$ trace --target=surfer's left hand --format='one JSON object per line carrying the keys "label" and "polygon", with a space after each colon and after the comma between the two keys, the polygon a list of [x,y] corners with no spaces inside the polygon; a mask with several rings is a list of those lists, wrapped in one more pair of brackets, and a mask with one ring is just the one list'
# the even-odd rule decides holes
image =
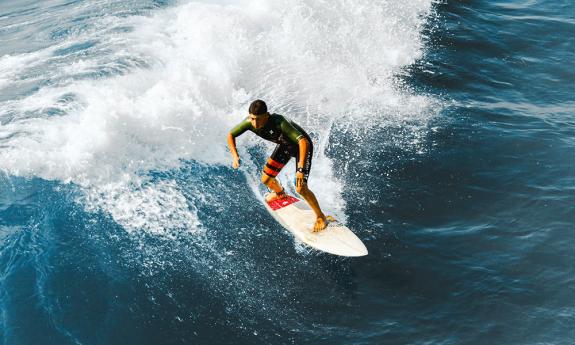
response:
{"label": "surfer's left hand", "polygon": [[304,174],[301,172],[297,172],[296,175],[296,187],[300,187],[303,186],[304,182]]}

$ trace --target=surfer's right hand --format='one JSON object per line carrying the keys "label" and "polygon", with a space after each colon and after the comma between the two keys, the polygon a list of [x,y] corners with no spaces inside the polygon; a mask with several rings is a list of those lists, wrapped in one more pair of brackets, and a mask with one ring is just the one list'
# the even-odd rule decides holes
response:
{"label": "surfer's right hand", "polygon": [[240,165],[240,161],[239,157],[234,157],[234,159],[232,165],[234,169],[238,169],[239,165]]}

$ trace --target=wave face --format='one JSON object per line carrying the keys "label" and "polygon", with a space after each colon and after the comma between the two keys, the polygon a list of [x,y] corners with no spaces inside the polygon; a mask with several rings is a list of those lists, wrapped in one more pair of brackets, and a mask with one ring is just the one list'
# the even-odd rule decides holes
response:
{"label": "wave face", "polygon": [[[573,240],[568,231],[573,223],[573,115],[572,50],[573,12],[568,2],[445,3],[428,0],[401,1],[223,0],[178,1],[162,0],[115,1],[11,0],[0,3],[0,338],[4,344],[347,344],[351,343],[508,344],[568,343],[573,337]],[[247,132],[238,139],[242,168],[233,171],[225,139],[229,130],[246,116],[249,103],[256,98],[264,99],[272,111],[286,116],[305,128],[314,141],[313,166],[309,183],[323,208],[345,222],[366,243],[371,255],[351,260],[318,253],[299,244],[271,218],[262,205],[260,171],[273,146]],[[294,164],[290,162],[280,176],[281,183],[293,193]]]}
{"label": "wave face", "polygon": [[[7,343],[79,344],[168,343],[287,342],[317,339],[331,333],[328,321],[318,328],[312,323],[319,311],[311,307],[315,297],[328,283],[331,297],[343,303],[355,290],[350,262],[319,256],[300,246],[262,208],[259,171],[271,147],[247,133],[238,140],[243,165],[239,172],[231,169],[225,141],[226,132],[246,115],[249,103],[256,98],[265,99],[273,111],[288,116],[307,130],[315,141],[315,156],[310,183],[324,208],[346,221],[348,214],[345,193],[360,194],[356,189],[366,176],[390,174],[383,168],[368,169],[363,177],[348,166],[368,166],[385,145],[409,152],[423,151],[428,123],[442,107],[438,99],[415,92],[396,76],[424,55],[422,29],[432,12],[432,1],[392,2],[354,1],[255,1],[108,2],[60,1],[5,3],[2,12],[4,46],[0,58],[0,164],[3,193],[3,337]],[[292,192],[293,166],[290,162],[281,180]],[[379,137],[393,132],[394,142],[381,143]],[[359,226],[357,234],[365,238],[369,234]],[[303,283],[313,278],[315,286]]]}
{"label": "wave face", "polygon": [[[37,49],[3,56],[0,62],[4,77],[1,85],[10,91],[0,110],[2,114],[2,169],[9,175],[56,180],[81,186],[88,196],[83,204],[102,208],[126,229],[159,232],[175,227],[194,229],[200,228],[197,217],[173,179],[160,179],[150,183],[149,172],[181,168],[184,161],[218,167],[230,164],[223,139],[228,130],[246,114],[247,105],[255,98],[267,99],[273,111],[286,114],[314,134],[320,146],[314,178],[318,183],[329,187],[323,202],[341,199],[341,184],[333,175],[332,160],[324,154],[329,143],[338,144],[340,139],[330,140],[330,136],[360,136],[362,131],[404,121],[425,122],[432,114],[433,99],[411,93],[395,82],[394,75],[422,56],[421,28],[432,4],[428,1],[418,1],[406,6],[399,3],[372,4],[368,1],[352,4],[337,2],[328,6],[310,1],[246,1],[221,3],[185,2],[137,16],[145,9],[125,9],[126,5],[53,4],[44,16],[56,22],[62,16],[71,23],[54,22],[47,43]],[[16,30],[34,29],[38,24],[26,22],[19,23],[10,17]],[[41,11],[32,7],[20,11]],[[338,124],[346,128],[333,131]],[[344,206],[331,202],[338,210]]]}

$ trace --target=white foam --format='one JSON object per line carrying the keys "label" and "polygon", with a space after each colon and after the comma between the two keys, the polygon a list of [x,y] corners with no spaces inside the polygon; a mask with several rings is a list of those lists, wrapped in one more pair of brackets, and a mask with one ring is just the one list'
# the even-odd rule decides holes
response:
{"label": "white foam", "polygon": [[177,185],[174,181],[162,181],[155,183],[138,183],[132,180],[128,182],[121,180],[115,183],[104,184],[88,189],[88,193],[81,198],[81,202],[93,210],[103,209],[108,210],[113,218],[129,232],[142,231],[175,239],[180,232],[191,233],[197,233],[203,231],[197,218],[195,206],[189,204]]}
{"label": "white foam", "polygon": [[[317,195],[323,205],[343,217],[342,183],[333,173],[333,163],[318,147],[324,147],[332,124],[345,116],[357,121],[369,117],[373,126],[427,117],[433,100],[413,94],[395,83],[393,76],[422,56],[421,27],[431,10],[431,0],[374,2],[365,0],[320,2],[309,0],[231,0],[217,3],[185,2],[147,17],[103,18],[102,25],[56,44],[59,48],[94,39],[101,48],[91,56],[52,59],[53,67],[45,70],[56,83],[41,87],[38,92],[0,104],[0,144],[0,168],[10,174],[73,182],[85,188],[91,203],[105,209],[120,223],[129,228],[147,228],[158,233],[162,227],[178,227],[177,222],[198,229],[197,217],[172,181],[149,185],[141,181],[143,172],[177,167],[182,160],[193,160],[207,164],[230,164],[225,141],[226,132],[246,114],[246,107],[253,98],[265,99],[273,111],[283,113],[323,140],[317,147],[310,185],[322,186]],[[54,51],[52,47],[25,56],[0,58],[0,70],[9,70],[0,84],[16,83],[29,64],[40,65]],[[119,76],[93,79],[75,78],[78,74],[110,68],[120,63],[130,69]],[[6,121],[7,113],[16,114],[17,120]],[[129,26],[132,30],[114,30]]]}

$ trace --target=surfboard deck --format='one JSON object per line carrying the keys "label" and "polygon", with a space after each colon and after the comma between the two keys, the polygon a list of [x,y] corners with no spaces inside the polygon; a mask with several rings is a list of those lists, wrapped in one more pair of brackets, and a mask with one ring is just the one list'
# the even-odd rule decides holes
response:
{"label": "surfboard deck", "polygon": [[280,224],[290,232],[299,240],[310,247],[335,255],[353,257],[368,255],[367,249],[361,240],[348,228],[344,225],[336,221],[331,221],[324,230],[317,232],[312,231],[316,218],[313,211],[305,201],[293,196],[288,195],[288,197],[268,202],[264,201],[267,210]]}

